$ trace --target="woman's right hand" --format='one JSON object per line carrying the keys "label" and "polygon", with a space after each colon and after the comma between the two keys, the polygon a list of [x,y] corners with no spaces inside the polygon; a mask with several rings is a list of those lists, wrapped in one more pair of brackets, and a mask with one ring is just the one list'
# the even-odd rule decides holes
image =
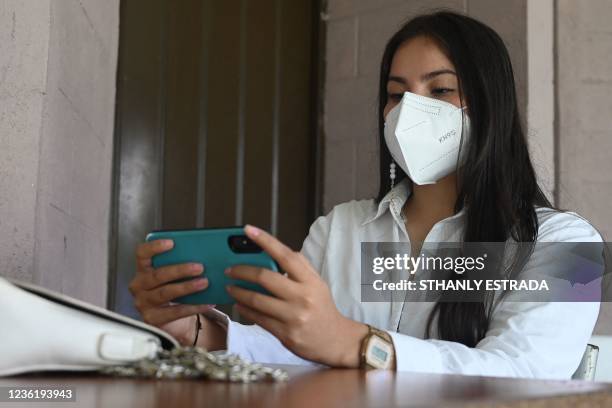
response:
{"label": "woman's right hand", "polygon": [[134,304],[145,322],[166,331],[184,345],[192,345],[195,337],[196,315],[205,311],[215,305],[199,305],[173,304],[169,303],[175,298],[202,290],[208,287],[208,278],[199,278],[181,282],[172,282],[178,279],[185,278],[193,278],[201,275],[204,267],[200,264],[178,264],[166,266],[155,269],[152,265],[152,256],[171,250],[173,246],[173,240],[155,240],[138,245],[136,252],[137,271],[136,275],[129,285],[129,289],[134,298]]}

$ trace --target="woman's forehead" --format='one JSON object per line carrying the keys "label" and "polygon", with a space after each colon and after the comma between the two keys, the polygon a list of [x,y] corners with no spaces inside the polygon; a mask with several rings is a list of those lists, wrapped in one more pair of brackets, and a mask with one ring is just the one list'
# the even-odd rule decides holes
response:
{"label": "woman's forehead", "polygon": [[401,44],[396,51],[393,58],[390,71],[390,76],[397,77],[402,77],[410,81],[416,81],[424,74],[435,71],[446,70],[454,71],[455,67],[435,40],[424,36],[420,36],[409,40]]}

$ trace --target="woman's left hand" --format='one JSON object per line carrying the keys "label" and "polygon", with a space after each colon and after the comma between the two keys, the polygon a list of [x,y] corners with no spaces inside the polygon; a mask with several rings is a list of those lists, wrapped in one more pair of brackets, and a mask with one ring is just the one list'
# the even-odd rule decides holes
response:
{"label": "woman's left hand", "polygon": [[227,287],[229,294],[239,303],[235,306],[240,314],[273,334],[290,350],[303,358],[336,367],[358,367],[360,343],[368,331],[367,326],[345,317],[336,308],[328,286],[301,253],[293,251],[268,233],[253,226],[245,226],[245,233],[275,260],[286,275],[263,268],[245,265],[237,265],[225,270],[229,277],[259,284],[270,292],[273,296],[269,296],[233,285]]}

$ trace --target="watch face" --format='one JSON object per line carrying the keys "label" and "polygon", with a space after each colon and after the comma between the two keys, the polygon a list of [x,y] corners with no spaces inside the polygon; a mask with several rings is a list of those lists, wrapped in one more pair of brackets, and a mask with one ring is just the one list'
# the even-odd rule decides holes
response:
{"label": "watch face", "polygon": [[389,367],[391,363],[392,351],[392,347],[389,343],[378,336],[374,335],[375,336],[371,336],[368,342],[365,354],[367,364],[373,367],[378,368],[385,369]]}
{"label": "watch face", "polygon": [[374,358],[380,361],[385,361],[388,359],[388,355],[387,351],[386,351],[381,348],[375,345],[372,349],[372,354]]}

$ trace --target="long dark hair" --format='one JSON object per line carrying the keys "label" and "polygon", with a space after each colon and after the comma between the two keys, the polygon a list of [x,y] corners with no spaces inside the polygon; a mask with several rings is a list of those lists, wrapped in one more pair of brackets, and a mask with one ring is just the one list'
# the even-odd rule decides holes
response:
{"label": "long dark hair", "polygon": [[[381,63],[378,118],[380,145],[380,187],[377,202],[390,190],[389,169],[392,158],[384,139],[384,109],[387,102],[387,85],[392,59],[398,47],[406,41],[419,36],[426,36],[436,41],[456,68],[462,100],[467,104],[470,118],[470,142],[462,146],[466,160],[457,173],[458,191],[455,213],[466,207],[463,242],[504,242],[510,238],[520,242],[536,242],[538,230],[538,220],[534,206],[553,207],[537,183],[518,109],[513,71],[508,52],[502,40],[496,32],[484,24],[467,16],[447,11],[440,11],[412,18],[402,26],[387,43]],[[438,314],[437,331],[441,339],[458,342],[473,347],[484,337],[488,329],[493,299],[486,299],[481,302],[437,302],[430,316],[426,332],[430,336],[435,314]],[[396,168],[396,183],[407,177],[403,171]]]}

